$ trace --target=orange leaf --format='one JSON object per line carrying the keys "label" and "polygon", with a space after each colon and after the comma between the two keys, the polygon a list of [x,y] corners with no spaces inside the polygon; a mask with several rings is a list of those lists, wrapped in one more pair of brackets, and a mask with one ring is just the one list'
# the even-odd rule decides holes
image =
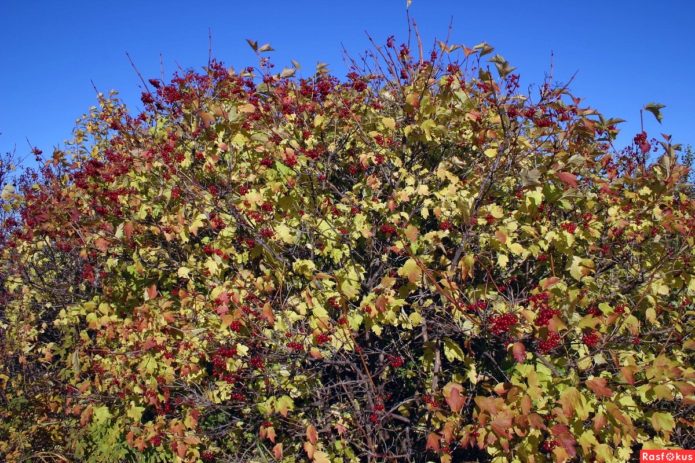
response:
{"label": "orange leaf", "polygon": [[510,437],[509,432],[512,427],[512,419],[511,412],[507,411],[503,411],[496,415],[491,424],[492,429],[498,436],[508,438]]}
{"label": "orange leaf", "polygon": [[208,127],[215,122],[215,118],[212,114],[205,112],[200,111],[199,116],[202,122],[203,127],[207,128]]}
{"label": "orange leaf", "polygon": [[266,429],[266,435],[267,439],[274,443],[276,438],[276,433],[273,426]]}
{"label": "orange leaf", "polygon": [[451,421],[447,421],[444,425],[442,432],[443,436],[444,442],[448,444],[452,442],[454,435],[454,423]]}
{"label": "orange leaf", "polygon": [[95,245],[97,249],[103,252],[107,251],[109,247],[109,242],[105,239],[100,237],[95,240]]}
{"label": "orange leaf", "polygon": [[270,325],[274,325],[275,320],[273,312],[270,303],[266,303],[263,307],[261,317],[265,319],[268,323]]}
{"label": "orange leaf", "polygon": [[93,414],[93,409],[92,405],[90,405],[81,413],[80,420],[80,426],[84,426],[89,423]]}
{"label": "orange leaf", "polygon": [[465,403],[465,399],[463,395],[463,387],[459,384],[449,382],[443,389],[443,393],[446,401],[450,408],[452,412],[457,413],[462,409]]}
{"label": "orange leaf", "polygon": [[157,295],[157,288],[156,284],[152,284],[148,289],[147,287],[147,294],[149,299],[155,299]]}
{"label": "orange leaf", "polygon": [[633,386],[635,382],[634,375],[636,368],[635,366],[625,366],[621,368],[621,374],[627,383]]}
{"label": "orange leaf", "polygon": [[307,426],[306,431],[306,435],[307,439],[313,444],[317,444],[316,443],[318,440],[318,433],[316,429],[313,425],[312,426],[311,424]]}
{"label": "orange leaf", "polygon": [[303,446],[304,449],[310,459],[313,459],[315,448],[310,442],[306,441]]}
{"label": "orange leaf", "polygon": [[[184,458],[187,452],[188,448],[188,446],[182,442],[179,441],[179,442],[174,443],[176,444],[176,448],[175,450],[177,454],[180,458]],[[173,444],[172,447],[173,449]]]}
{"label": "orange leaf", "polygon": [[553,286],[562,280],[558,277],[553,276],[545,279],[541,281],[541,288],[545,290]]}
{"label": "orange leaf", "polygon": [[426,450],[431,450],[434,452],[438,452],[440,449],[440,436],[434,432],[430,432],[427,438],[426,445]]}
{"label": "orange leaf", "polygon": [[610,398],[612,395],[613,391],[607,386],[607,382],[606,378],[594,378],[586,380],[585,384],[595,393],[598,398],[603,398],[601,397]]}
{"label": "orange leaf", "polygon": [[281,460],[283,457],[283,447],[282,443],[277,443],[273,448],[273,454],[276,460]]}

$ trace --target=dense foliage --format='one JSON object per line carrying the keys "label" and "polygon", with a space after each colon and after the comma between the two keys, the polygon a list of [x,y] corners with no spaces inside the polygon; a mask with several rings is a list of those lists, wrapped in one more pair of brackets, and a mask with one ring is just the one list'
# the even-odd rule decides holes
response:
{"label": "dense foliage", "polygon": [[[168,83],[152,79],[142,97],[144,112],[131,115],[114,95],[99,97],[99,104],[78,124],[73,145],[46,158],[42,168],[3,188],[0,247],[0,459],[7,461],[354,462],[491,460],[497,462],[627,461],[638,448],[693,447],[695,247],[695,202],[683,183],[688,170],[676,162],[676,146],[638,134],[630,148],[615,150],[616,120],[606,119],[550,80],[526,96],[512,67],[485,43],[472,48],[441,43],[431,54],[388,39],[340,81],[320,65],[312,77],[298,78],[294,67],[277,73],[265,55],[270,48],[251,42],[261,65],[234,72],[213,61],[203,72],[183,72]],[[660,117],[658,104],[647,108]]]}

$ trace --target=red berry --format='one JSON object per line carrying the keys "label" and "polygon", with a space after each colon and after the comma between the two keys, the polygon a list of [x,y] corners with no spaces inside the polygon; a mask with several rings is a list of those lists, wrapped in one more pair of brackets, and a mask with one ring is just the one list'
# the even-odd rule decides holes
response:
{"label": "red berry", "polygon": [[590,331],[582,335],[582,342],[587,346],[591,348],[596,347],[598,344],[600,340],[600,336],[594,331]]}

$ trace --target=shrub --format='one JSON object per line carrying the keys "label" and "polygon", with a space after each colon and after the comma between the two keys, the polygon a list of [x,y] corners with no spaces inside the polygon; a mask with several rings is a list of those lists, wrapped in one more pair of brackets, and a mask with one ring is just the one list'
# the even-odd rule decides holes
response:
{"label": "shrub", "polygon": [[112,93],[78,124],[74,142],[2,194],[6,235],[1,247],[0,456],[10,462],[27,458],[98,462],[135,461],[443,461],[627,461],[637,449],[692,445],[693,380],[694,202],[681,188],[688,170],[676,163],[676,146],[639,134],[626,150],[613,149],[618,120],[606,119],[574,98],[565,87],[545,82],[533,97],[521,93],[514,69],[485,43],[471,49],[442,43],[430,56],[390,40],[341,81],[320,66],[312,77],[296,78],[294,68],[276,74],[262,47],[251,41],[261,65],[235,72],[214,61],[202,72],[185,71],[168,83],[154,80],[142,95],[144,111],[134,116]]}

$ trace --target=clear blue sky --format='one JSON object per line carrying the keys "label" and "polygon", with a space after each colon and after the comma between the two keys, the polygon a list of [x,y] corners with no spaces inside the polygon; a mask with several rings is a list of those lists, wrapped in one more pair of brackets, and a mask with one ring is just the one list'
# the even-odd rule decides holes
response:
{"label": "clear blue sky", "polygon": [[[139,82],[125,55],[128,51],[146,78],[160,76],[160,56],[167,76],[178,67],[201,67],[208,62],[208,30],[212,31],[214,56],[235,67],[256,64],[245,38],[271,43],[276,50],[273,58],[280,68],[296,58],[308,74],[319,60],[328,63],[334,72],[343,75],[342,44],[354,55],[369,47],[365,30],[381,42],[390,34],[406,37],[405,0],[332,1],[106,1],[0,0],[0,24],[0,152],[16,149],[18,155],[28,154],[27,140],[47,152],[69,138],[75,119],[96,102],[91,80],[101,92],[117,89],[128,105],[139,109]],[[453,18],[453,42],[471,45],[487,40],[518,69],[524,85],[541,82],[550,65],[550,56],[553,51],[556,80],[565,81],[578,70],[572,89],[588,103],[608,116],[628,119],[619,142],[626,144],[639,129],[639,108],[652,100],[665,104],[663,127],[647,114],[644,121],[650,136],[663,132],[672,133],[676,142],[695,144],[695,4],[692,0],[474,1],[413,0],[410,11],[425,38],[444,37]]]}

